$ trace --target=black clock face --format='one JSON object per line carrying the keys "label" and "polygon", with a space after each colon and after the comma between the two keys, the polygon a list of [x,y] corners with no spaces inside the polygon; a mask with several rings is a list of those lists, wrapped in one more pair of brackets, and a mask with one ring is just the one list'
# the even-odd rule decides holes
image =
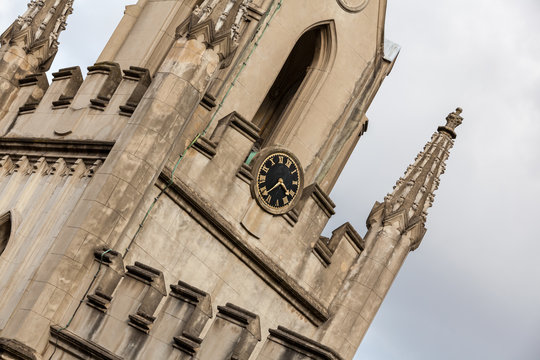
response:
{"label": "black clock face", "polygon": [[276,152],[266,157],[262,162],[258,170],[256,180],[256,187],[257,195],[264,208],[273,213],[280,213],[286,211],[297,197],[301,184],[301,175],[299,167],[296,161],[290,155],[280,152]]}

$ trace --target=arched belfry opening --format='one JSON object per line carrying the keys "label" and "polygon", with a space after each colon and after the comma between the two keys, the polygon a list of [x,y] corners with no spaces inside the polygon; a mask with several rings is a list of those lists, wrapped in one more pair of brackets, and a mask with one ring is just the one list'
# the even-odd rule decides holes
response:
{"label": "arched belfry opening", "polygon": [[288,122],[295,121],[306,101],[315,94],[320,87],[323,77],[327,73],[333,59],[334,31],[332,20],[313,26],[302,34],[294,46],[262,103],[253,118],[253,123],[260,128],[260,135],[263,146],[274,143],[279,131],[285,127]]}
{"label": "arched belfry opening", "polygon": [[5,249],[6,248],[10,238],[12,226],[11,212],[7,212],[0,216],[0,254],[1,256]]}

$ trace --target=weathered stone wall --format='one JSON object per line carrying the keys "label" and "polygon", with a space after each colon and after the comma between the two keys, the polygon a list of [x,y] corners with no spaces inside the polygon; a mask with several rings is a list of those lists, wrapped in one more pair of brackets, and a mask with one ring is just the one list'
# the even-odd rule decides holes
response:
{"label": "weathered stone wall", "polygon": [[[5,247],[0,255],[0,294],[0,331],[4,328],[14,309],[21,299],[33,274],[53,245],[55,239],[101,162],[86,163],[81,159],[58,158],[56,161],[43,157],[11,156],[2,154],[0,149],[0,194],[0,215],[9,212],[11,225],[9,236]],[[48,302],[55,302],[55,286],[48,284],[41,284],[41,290],[48,294]],[[18,306],[26,311],[33,310],[24,301]],[[47,309],[47,303],[36,304],[43,309]]]}

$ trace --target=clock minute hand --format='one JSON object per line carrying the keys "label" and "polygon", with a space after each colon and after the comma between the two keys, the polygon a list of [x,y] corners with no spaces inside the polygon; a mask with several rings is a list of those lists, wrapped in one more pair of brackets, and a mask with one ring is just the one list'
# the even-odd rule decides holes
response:
{"label": "clock minute hand", "polygon": [[278,181],[273,187],[268,190],[267,189],[267,193],[273,190],[281,184],[281,183],[279,180],[281,180],[281,179],[278,180]]}

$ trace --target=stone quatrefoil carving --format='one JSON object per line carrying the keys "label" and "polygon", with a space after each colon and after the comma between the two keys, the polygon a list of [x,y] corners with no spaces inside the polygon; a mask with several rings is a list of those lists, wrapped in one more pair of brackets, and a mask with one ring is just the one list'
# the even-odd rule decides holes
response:
{"label": "stone quatrefoil carving", "polygon": [[369,1],[370,0],[337,0],[339,5],[346,11],[349,12],[356,13],[362,11],[367,5]]}

